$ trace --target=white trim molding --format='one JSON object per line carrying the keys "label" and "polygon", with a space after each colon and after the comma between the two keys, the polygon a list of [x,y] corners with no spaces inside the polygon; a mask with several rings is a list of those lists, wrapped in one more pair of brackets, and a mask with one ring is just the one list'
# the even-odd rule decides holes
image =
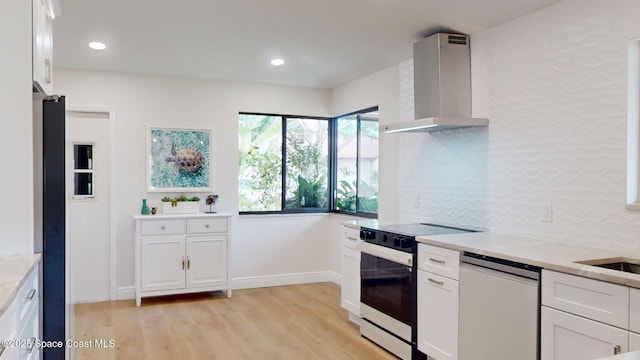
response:
{"label": "white trim molding", "polygon": [[297,273],[287,274],[271,275],[251,277],[232,278],[232,286],[233,290],[276,286],[291,285],[322,282],[333,282],[339,285],[340,281],[340,275],[332,271],[321,271],[317,272]]}
{"label": "white trim molding", "polygon": [[640,39],[629,41],[628,50],[628,66],[627,113],[627,184],[626,207],[629,210],[640,210],[640,126]]}
{"label": "white trim molding", "polygon": [[118,207],[117,186],[117,113],[115,109],[111,108],[106,108],[83,106],[68,106],[66,112],[88,113],[107,114],[109,118],[110,132],[110,221],[110,270],[109,276],[110,288],[110,300],[119,300],[117,284],[117,211]]}

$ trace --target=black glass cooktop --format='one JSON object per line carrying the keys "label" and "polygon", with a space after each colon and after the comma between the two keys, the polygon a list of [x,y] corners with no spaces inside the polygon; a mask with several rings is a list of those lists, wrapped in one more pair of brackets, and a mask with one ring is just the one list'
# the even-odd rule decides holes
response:
{"label": "black glass cooktop", "polygon": [[412,224],[399,224],[379,225],[371,227],[365,227],[369,229],[383,231],[408,236],[442,235],[449,234],[455,234],[469,232],[476,232],[476,230],[458,228],[434,224],[422,223],[414,223]]}

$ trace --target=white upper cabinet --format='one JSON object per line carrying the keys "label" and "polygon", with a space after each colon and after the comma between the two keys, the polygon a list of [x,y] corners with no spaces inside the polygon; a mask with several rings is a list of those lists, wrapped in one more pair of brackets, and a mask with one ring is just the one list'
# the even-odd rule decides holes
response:
{"label": "white upper cabinet", "polygon": [[53,21],[55,12],[59,9],[57,0],[33,0],[32,6],[33,55],[33,59],[32,73],[34,86],[41,92],[48,94],[52,94],[53,49]]}

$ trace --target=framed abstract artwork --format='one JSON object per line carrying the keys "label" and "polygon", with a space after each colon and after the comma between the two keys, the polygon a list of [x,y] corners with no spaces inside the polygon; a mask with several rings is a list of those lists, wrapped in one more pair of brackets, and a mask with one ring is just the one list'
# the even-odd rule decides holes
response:
{"label": "framed abstract artwork", "polygon": [[147,192],[201,192],[211,191],[211,131],[204,129],[184,129],[149,127],[147,135]]}

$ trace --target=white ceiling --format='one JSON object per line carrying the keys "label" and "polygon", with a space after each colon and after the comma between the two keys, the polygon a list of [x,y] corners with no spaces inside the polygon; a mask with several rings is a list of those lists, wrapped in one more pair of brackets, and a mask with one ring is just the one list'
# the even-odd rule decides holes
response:
{"label": "white ceiling", "polygon": [[[60,0],[62,15],[54,20],[54,58],[56,67],[233,80],[286,85],[332,88],[400,62],[411,57],[412,44],[425,35],[442,30],[448,30],[472,35],[560,1],[554,0],[238,0]],[[108,48],[102,51],[90,50],[87,45],[91,41],[103,41]],[[280,67],[270,66],[269,59],[282,56],[288,63]]]}

